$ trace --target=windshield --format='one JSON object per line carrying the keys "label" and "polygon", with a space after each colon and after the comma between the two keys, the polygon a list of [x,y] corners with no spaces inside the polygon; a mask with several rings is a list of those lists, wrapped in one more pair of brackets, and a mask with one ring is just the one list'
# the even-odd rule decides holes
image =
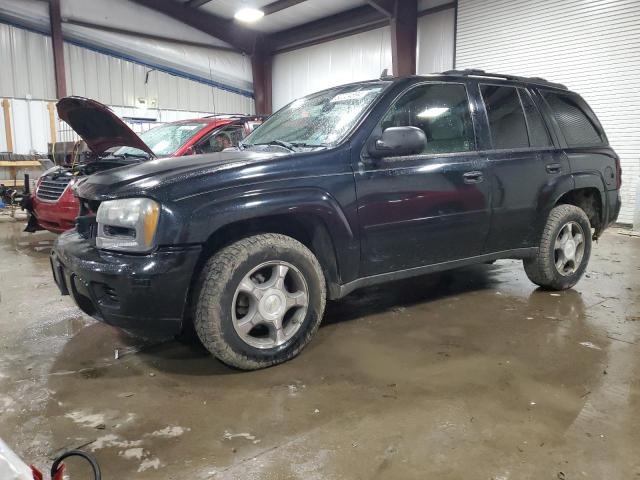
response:
{"label": "windshield", "polygon": [[[185,123],[184,122],[167,124],[153,128],[139,135],[141,138],[157,156],[168,156],[173,154],[190,139],[209,123],[201,122],[193,122]],[[138,149],[131,147],[123,147],[114,152],[114,155],[148,155]]]}
{"label": "windshield", "polygon": [[356,123],[367,108],[390,82],[374,82],[338,87],[304,97],[294,101],[271,116],[241,143],[245,148],[254,145],[266,145],[279,142],[295,146],[311,147],[330,146],[338,144]]}

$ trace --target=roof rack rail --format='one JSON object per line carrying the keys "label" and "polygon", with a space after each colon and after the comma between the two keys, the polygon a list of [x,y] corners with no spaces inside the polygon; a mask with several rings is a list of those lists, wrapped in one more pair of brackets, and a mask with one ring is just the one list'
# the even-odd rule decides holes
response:
{"label": "roof rack rail", "polygon": [[569,89],[563,84],[551,82],[539,77],[527,77],[490,73],[480,69],[466,69],[462,70],[450,70],[443,72],[443,75],[458,76],[472,76],[492,78],[532,83],[540,85],[544,85],[567,90]]}

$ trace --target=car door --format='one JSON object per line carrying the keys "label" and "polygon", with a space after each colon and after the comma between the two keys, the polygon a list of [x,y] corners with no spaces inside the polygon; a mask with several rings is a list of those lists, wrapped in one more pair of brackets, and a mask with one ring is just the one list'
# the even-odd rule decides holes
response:
{"label": "car door", "polygon": [[395,271],[475,256],[482,253],[490,222],[490,183],[486,173],[486,160],[477,151],[472,117],[465,83],[426,82],[410,87],[392,105],[371,135],[375,140],[387,127],[414,126],[423,130],[428,140],[422,153],[415,155],[372,159],[364,152],[355,168],[358,214],[361,244],[361,272],[364,276]]}
{"label": "car door", "polygon": [[554,161],[553,145],[549,132],[537,107],[526,89],[508,85],[479,84],[479,92],[484,106],[488,126],[486,142],[487,155],[492,183],[492,209],[493,213],[487,247],[490,253],[529,247],[536,243],[535,235],[538,204],[549,177],[557,170],[561,171],[561,166]]}

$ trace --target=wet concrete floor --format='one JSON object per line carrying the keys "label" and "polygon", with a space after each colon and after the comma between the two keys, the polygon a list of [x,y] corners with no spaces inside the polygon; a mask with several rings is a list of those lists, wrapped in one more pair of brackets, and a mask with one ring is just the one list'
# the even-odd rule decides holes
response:
{"label": "wet concrete floor", "polygon": [[[106,479],[572,479],[640,479],[640,239],[615,231],[608,232],[595,248],[587,275],[575,289],[557,294],[537,290],[527,279],[519,261],[502,261],[365,289],[328,306],[324,324],[313,342],[297,359],[275,368],[247,373],[230,370],[212,358],[197,344],[136,339],[82,315],[69,298],[60,296],[52,280],[47,257],[53,236],[47,233],[23,234],[22,224],[0,218],[0,436],[23,458],[45,468],[57,452],[79,446],[96,454]],[[71,461],[68,469],[81,479],[84,466]]]}

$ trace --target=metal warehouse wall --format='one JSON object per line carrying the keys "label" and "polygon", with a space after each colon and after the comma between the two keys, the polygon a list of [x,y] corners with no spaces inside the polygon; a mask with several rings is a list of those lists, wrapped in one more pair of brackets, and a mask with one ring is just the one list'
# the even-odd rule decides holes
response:
{"label": "metal warehouse wall", "polygon": [[418,74],[425,74],[429,73],[442,72],[453,68],[453,60],[455,37],[455,9],[451,8],[442,11],[426,15],[418,18],[417,43],[417,63],[416,68]]}
{"label": "metal warehouse wall", "polygon": [[551,81],[563,83],[583,96],[593,108],[601,121],[612,145],[621,157],[623,170],[622,205],[619,222],[632,224],[636,199],[636,190],[640,175],[640,0],[489,0],[459,0],[456,51],[456,68],[480,68],[489,71],[529,76],[541,76]]}
{"label": "metal warehouse wall", "polygon": [[[164,122],[196,117],[213,113],[255,113],[253,98],[173,75],[139,64],[65,42],[65,60],[68,94],[93,98],[112,107],[118,115],[149,118],[156,122]],[[9,99],[9,112],[14,153],[26,154],[34,152],[47,153],[47,143],[52,140],[49,104],[56,99],[51,40],[48,36],[0,22],[0,98]],[[4,116],[0,114],[0,151],[7,151]],[[66,127],[54,118],[56,141],[69,140],[61,130]]]}
{"label": "metal warehouse wall", "polygon": [[51,37],[34,33],[5,24],[0,23],[0,96],[5,97],[24,98],[28,95],[36,99],[55,99],[55,84]]}
{"label": "metal warehouse wall", "polygon": [[[90,97],[109,105],[139,107],[145,105],[150,108],[227,113],[254,113],[254,103],[251,97],[210,86],[200,82],[158,71],[146,66],[65,42],[65,59],[68,93]],[[0,96],[14,98],[55,99],[55,90],[51,41],[50,37],[0,22],[0,63],[2,70],[0,77]],[[147,82],[145,74],[150,71]]]}
{"label": "metal warehouse wall", "polygon": [[129,106],[179,110],[204,111],[220,113],[254,113],[254,101],[251,97],[223,90],[206,84],[172,75],[132,62],[67,43],[65,43],[65,61],[68,93],[92,98],[109,105]]}
{"label": "metal warehouse wall", "polygon": [[351,82],[378,78],[384,68],[392,70],[390,28],[385,27],[276,55],[273,62],[272,90],[274,111],[298,97],[333,86]]}
{"label": "metal warehouse wall", "polygon": [[[296,98],[332,86],[351,82],[378,78],[385,67],[392,72],[390,27],[381,28],[276,55],[274,59],[272,84],[274,109],[280,108]],[[453,68],[453,59],[455,10],[452,8],[418,18],[417,73],[425,73],[438,72]]]}

